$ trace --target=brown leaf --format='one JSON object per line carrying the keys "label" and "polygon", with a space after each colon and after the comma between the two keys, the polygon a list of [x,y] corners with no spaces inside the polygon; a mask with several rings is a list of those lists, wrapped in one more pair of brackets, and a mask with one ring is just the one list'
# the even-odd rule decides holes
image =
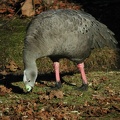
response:
{"label": "brown leaf", "polygon": [[6,68],[13,72],[17,71],[18,67],[16,63],[14,61],[10,61],[10,62],[7,66],[6,64]]}
{"label": "brown leaf", "polygon": [[10,120],[10,116],[3,116],[2,115],[1,120]]}
{"label": "brown leaf", "polygon": [[43,100],[49,100],[49,96],[44,94],[39,96],[40,101]]}
{"label": "brown leaf", "polygon": [[63,98],[63,92],[59,90],[55,91],[57,90],[52,90],[54,91],[51,91],[49,96],[50,98],[51,99],[55,97],[61,99]]}
{"label": "brown leaf", "polygon": [[6,13],[7,12],[7,8],[2,8],[1,10],[0,8],[0,13]]}
{"label": "brown leaf", "polygon": [[88,101],[85,101],[84,104],[85,107],[89,106],[89,105]]}
{"label": "brown leaf", "polygon": [[0,72],[0,74],[5,75],[9,74],[4,70]]}
{"label": "brown leaf", "polygon": [[32,0],[27,0],[22,4],[24,4],[21,9],[22,11],[22,15],[29,17],[35,15],[35,10],[33,8]]}
{"label": "brown leaf", "polygon": [[20,103],[17,107],[17,112],[22,112],[24,108]]}
{"label": "brown leaf", "polygon": [[33,114],[33,110],[31,109],[27,111],[28,116],[29,115],[32,115]]}
{"label": "brown leaf", "polygon": [[11,90],[13,89],[9,89],[2,85],[0,85],[0,95],[2,95],[3,97],[3,95],[11,93]]}
{"label": "brown leaf", "polygon": [[10,8],[7,9],[9,13],[14,14],[14,9]]}

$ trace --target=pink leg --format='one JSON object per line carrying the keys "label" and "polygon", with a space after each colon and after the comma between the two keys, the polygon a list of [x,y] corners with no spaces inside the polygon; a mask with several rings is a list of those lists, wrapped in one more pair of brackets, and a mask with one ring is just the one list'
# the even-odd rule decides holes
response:
{"label": "pink leg", "polygon": [[59,66],[59,62],[54,62],[54,66],[55,72],[56,82],[60,82],[60,75]]}
{"label": "pink leg", "polygon": [[81,73],[82,79],[83,84],[88,84],[88,83],[85,72],[84,67],[84,63],[81,63],[77,65],[78,68]]}

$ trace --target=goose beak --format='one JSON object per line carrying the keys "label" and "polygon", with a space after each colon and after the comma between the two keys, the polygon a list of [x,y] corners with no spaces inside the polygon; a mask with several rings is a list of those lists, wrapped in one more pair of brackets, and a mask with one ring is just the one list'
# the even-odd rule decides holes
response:
{"label": "goose beak", "polygon": [[28,85],[26,85],[26,89],[28,93],[29,92],[32,90],[32,87]]}

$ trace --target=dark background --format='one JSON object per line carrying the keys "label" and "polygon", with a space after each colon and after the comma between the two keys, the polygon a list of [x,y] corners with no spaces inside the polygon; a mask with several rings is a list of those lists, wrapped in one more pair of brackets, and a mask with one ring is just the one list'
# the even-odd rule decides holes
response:
{"label": "dark background", "polygon": [[[120,0],[74,0],[74,2],[75,2],[82,5],[84,10],[89,13],[93,15],[96,19],[108,26],[108,28],[112,30],[115,34],[115,36],[118,42],[119,42],[118,46],[120,47]],[[68,0],[70,1],[72,0]]]}

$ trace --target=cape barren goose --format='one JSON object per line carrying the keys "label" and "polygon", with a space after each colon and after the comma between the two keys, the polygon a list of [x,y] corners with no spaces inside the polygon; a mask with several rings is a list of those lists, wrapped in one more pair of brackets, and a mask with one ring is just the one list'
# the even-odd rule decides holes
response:
{"label": "cape barren goose", "polygon": [[83,90],[87,90],[88,86],[88,82],[85,74],[84,67],[84,61],[90,54],[92,49],[95,48],[100,48],[105,46],[112,47],[112,48],[116,47],[117,42],[112,31],[108,29],[106,25],[102,24],[89,14],[82,11],[70,10],[66,9],[68,10],[58,9],[60,10],[52,10],[44,12],[43,12],[34,18],[30,23],[27,30],[26,36],[24,42],[23,58],[24,62],[24,75],[23,80],[25,84],[26,88],[28,92],[33,88],[37,77],[38,72],[36,64],[36,60],[37,58],[41,58],[46,56],[50,57],[54,64],[56,80],[56,84],[55,86],[56,88],[60,88],[61,86],[59,70],[59,62],[58,62],[60,58],[67,58],[77,63],[77,66],[81,74],[82,80],[82,86],[78,89]]}

